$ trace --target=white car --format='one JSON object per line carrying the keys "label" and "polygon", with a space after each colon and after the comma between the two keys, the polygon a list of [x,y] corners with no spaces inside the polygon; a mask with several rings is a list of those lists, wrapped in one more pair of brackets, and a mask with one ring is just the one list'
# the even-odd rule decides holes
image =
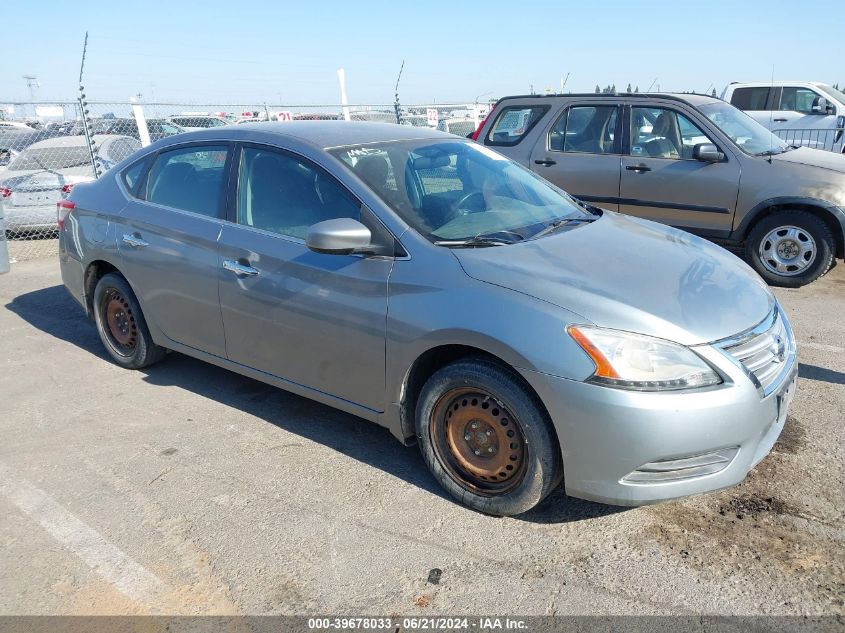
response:
{"label": "white car", "polygon": [[722,98],[749,115],[788,143],[845,153],[845,93],[823,83],[802,81],[764,81],[766,82],[730,83],[723,92]]}
{"label": "white car", "polygon": [[[66,136],[47,139],[30,145],[14,157],[0,176],[0,202],[3,208],[7,231],[12,234],[35,231],[40,232],[57,230],[56,215],[56,205],[75,184],[94,180],[91,158],[84,136]],[[93,139],[97,145],[99,166],[105,171],[142,147],[140,141],[132,137],[117,135],[95,135]]]}
{"label": "white car", "polygon": [[218,116],[203,114],[184,114],[180,115],[174,115],[167,117],[167,120],[181,127],[186,131],[192,131],[199,130],[226,125],[228,123]]}

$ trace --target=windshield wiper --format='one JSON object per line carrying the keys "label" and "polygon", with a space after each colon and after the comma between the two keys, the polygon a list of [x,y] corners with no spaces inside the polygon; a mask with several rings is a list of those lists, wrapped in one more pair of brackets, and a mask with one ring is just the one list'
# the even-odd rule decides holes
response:
{"label": "windshield wiper", "polygon": [[[470,238],[455,240],[443,240],[435,241],[434,244],[439,246],[456,247],[465,247],[469,248],[476,247],[484,247],[506,245],[515,243],[520,240],[510,240],[499,237],[495,237],[496,233],[490,234],[479,234]],[[523,238],[517,234],[507,231],[508,234],[516,235],[521,239]]]}
{"label": "windshield wiper", "polygon": [[781,148],[779,149],[771,149],[756,153],[755,156],[771,156],[786,152],[789,148]]}
{"label": "windshield wiper", "polygon": [[593,217],[589,218],[563,218],[555,221],[545,227],[530,237],[530,239],[537,239],[543,236],[551,233],[564,226],[577,223],[587,223],[595,221],[598,218]]}

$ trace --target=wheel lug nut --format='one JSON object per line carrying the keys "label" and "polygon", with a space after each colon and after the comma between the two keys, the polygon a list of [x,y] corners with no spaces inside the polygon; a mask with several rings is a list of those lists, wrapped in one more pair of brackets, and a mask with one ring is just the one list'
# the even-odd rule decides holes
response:
{"label": "wheel lug nut", "polygon": [[474,454],[478,456],[479,455],[481,454],[481,451],[478,449],[477,448],[474,452]]}
{"label": "wheel lug nut", "polygon": [[492,431],[493,430],[489,429],[486,432],[487,437],[492,435]]}
{"label": "wheel lug nut", "polygon": [[495,452],[494,446],[493,448],[492,446],[488,448],[488,452],[491,453]]}
{"label": "wheel lug nut", "polygon": [[471,437],[471,436],[472,435],[468,434],[464,436],[466,441],[470,441]]}
{"label": "wheel lug nut", "polygon": [[471,425],[472,428],[474,429],[478,428],[478,423],[476,422],[472,422]]}

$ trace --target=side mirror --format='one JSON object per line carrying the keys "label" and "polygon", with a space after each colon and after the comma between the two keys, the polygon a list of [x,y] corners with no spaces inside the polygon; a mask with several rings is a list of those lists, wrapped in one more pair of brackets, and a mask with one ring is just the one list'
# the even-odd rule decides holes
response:
{"label": "side mirror", "polygon": [[349,218],[338,218],[320,222],[309,227],[306,237],[306,246],[312,251],[325,254],[350,254],[358,250],[369,250],[371,246],[371,233],[369,229],[356,220]]}
{"label": "side mirror", "polygon": [[822,97],[816,97],[813,102],[811,110],[813,114],[824,115],[831,114],[832,106],[828,102],[826,98]]}
{"label": "side mirror", "polygon": [[706,162],[719,162],[725,160],[725,156],[713,143],[699,143],[694,146],[692,155],[695,160]]}

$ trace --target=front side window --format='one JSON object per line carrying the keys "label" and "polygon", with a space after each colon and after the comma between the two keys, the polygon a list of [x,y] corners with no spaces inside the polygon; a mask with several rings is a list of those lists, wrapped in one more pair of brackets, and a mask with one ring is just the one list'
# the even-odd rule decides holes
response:
{"label": "front side window", "polygon": [[515,106],[502,109],[486,137],[486,144],[493,145],[516,145],[533,127],[548,110],[550,106]]}
{"label": "front side window", "polygon": [[226,145],[208,145],[183,148],[160,153],[151,169],[147,184],[146,200],[155,203],[212,217],[221,217],[225,177],[225,171],[228,149]]}
{"label": "front side window", "polygon": [[744,88],[738,88],[733,91],[731,98],[731,104],[740,109],[746,111],[762,111],[767,109],[767,103],[770,91],[770,87],[748,87]]}
{"label": "front side window", "polygon": [[304,160],[272,150],[244,146],[241,156],[238,183],[238,223],[247,226],[304,240],[308,229],[312,225],[325,220],[343,218],[361,219],[361,205],[337,180],[322,169]]}
{"label": "front side window", "polygon": [[482,145],[456,139],[439,140],[417,139],[335,148],[330,151],[355,173],[399,216],[425,238],[433,242],[465,240],[486,236],[510,242],[528,239],[556,220],[582,220],[594,217],[574,200],[532,172]]}
{"label": "front side window", "polygon": [[632,107],[631,112],[631,155],[656,158],[679,159],[692,159],[694,146],[701,143],[713,143],[706,134],[686,116],[674,110],[656,107]]}
{"label": "front side window", "polygon": [[554,125],[549,135],[549,149],[555,151],[582,153],[607,154],[619,153],[619,135],[617,129],[618,117],[617,113],[618,109],[614,104],[607,106],[575,106],[567,109]]}
{"label": "front side window", "polygon": [[808,114],[813,112],[812,108],[815,101],[820,95],[814,91],[806,88],[796,87],[784,87],[782,90],[781,100],[778,109],[782,111],[793,111]]}

